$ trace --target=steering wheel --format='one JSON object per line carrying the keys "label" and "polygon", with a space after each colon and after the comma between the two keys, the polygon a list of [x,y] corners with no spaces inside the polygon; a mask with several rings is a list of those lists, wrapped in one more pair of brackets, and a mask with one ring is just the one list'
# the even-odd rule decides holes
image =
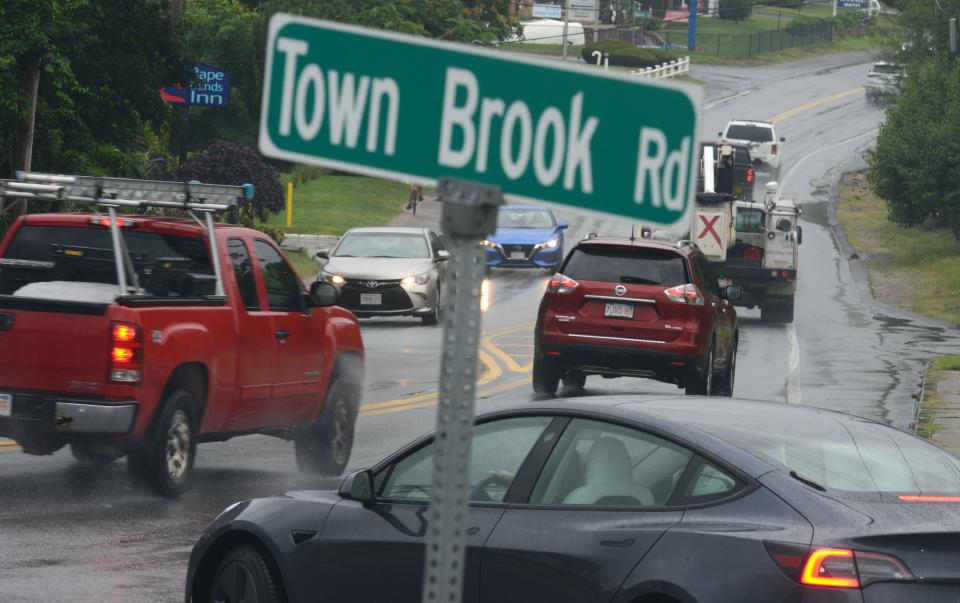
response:
{"label": "steering wheel", "polygon": [[487,488],[495,484],[500,483],[500,479],[494,475],[489,475],[476,484],[471,491],[470,496],[470,501],[489,502],[494,502],[494,500],[486,491]]}

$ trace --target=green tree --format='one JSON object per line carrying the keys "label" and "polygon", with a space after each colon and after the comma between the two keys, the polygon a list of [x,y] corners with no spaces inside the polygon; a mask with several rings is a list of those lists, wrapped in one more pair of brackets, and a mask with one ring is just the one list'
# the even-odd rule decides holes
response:
{"label": "green tree", "polygon": [[193,107],[189,109],[179,108],[178,113],[189,112],[189,120],[183,124],[183,115],[179,115],[176,128],[187,127],[188,149],[204,148],[211,140],[219,138],[236,141],[248,146],[255,146],[259,119],[264,49],[257,43],[256,32],[262,16],[237,0],[192,0],[186,3],[183,24],[183,41],[191,62],[209,64],[224,70],[230,77],[229,105],[225,107]]}
{"label": "green tree", "polygon": [[732,20],[736,22],[742,21],[747,19],[751,16],[754,4],[752,0],[720,0],[719,5],[719,17],[724,20]]}
{"label": "green tree", "polygon": [[874,191],[888,203],[891,221],[906,225],[917,225],[931,219],[950,227],[956,239],[960,239],[960,64],[946,56],[911,65],[904,89],[895,106],[890,109],[878,135],[876,147],[870,154],[868,179]]}
{"label": "green tree", "polygon": [[114,175],[146,175],[162,160],[169,110],[159,98],[158,90],[163,85],[183,78],[184,70],[181,49],[170,29],[169,2],[158,0],[6,0],[0,4],[0,148],[0,174],[9,175],[13,167],[12,150],[17,142],[17,124],[28,108],[23,91],[22,80],[31,57],[40,57],[40,70],[32,169],[45,171],[98,173]]}

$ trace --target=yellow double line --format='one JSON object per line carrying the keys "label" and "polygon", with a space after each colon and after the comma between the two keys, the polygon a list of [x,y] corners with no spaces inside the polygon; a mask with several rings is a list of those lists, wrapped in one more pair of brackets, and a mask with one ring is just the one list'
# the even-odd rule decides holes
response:
{"label": "yellow double line", "polygon": [[[484,397],[522,387],[530,383],[532,367],[532,363],[522,365],[492,342],[496,338],[523,330],[533,329],[533,322],[508,327],[482,337],[478,357],[485,369],[483,376],[476,383],[477,396]],[[438,391],[421,393],[403,398],[367,404],[361,407],[360,414],[367,416],[379,415],[396,412],[426,408],[436,405],[438,400]],[[495,358],[499,359],[510,373],[523,373],[523,377],[500,383],[493,384],[502,377],[504,372]]]}
{"label": "yellow double line", "polygon": [[860,86],[809,102],[793,108],[772,117],[767,120],[773,123],[778,123],[806,111],[840,99],[860,93],[864,91],[864,87]]}

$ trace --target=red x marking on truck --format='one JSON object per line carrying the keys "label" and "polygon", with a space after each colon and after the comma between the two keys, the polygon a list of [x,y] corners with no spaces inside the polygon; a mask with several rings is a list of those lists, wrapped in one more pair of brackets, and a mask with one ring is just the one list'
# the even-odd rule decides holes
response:
{"label": "red x marking on truck", "polygon": [[714,226],[719,220],[721,216],[717,214],[708,220],[706,216],[700,214],[698,216],[704,226],[703,231],[698,235],[698,240],[704,238],[709,233],[713,235],[718,245],[722,245],[722,241]]}

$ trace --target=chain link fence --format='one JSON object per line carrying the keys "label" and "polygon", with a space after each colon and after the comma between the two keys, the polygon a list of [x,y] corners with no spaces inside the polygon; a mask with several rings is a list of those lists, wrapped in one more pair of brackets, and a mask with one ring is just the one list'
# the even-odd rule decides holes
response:
{"label": "chain link fence", "polygon": [[[829,22],[784,27],[779,30],[762,31],[749,34],[732,34],[698,33],[696,41],[696,53],[721,57],[740,58],[751,57],[762,53],[779,51],[795,47],[801,47],[833,41],[833,24]],[[657,31],[666,48],[681,46],[685,48],[687,44],[687,31]]]}
{"label": "chain link fence", "polygon": [[[791,25],[789,22],[782,29],[756,32],[751,34],[697,33],[696,54],[733,58],[747,58],[763,53],[830,42],[833,40],[833,23],[828,22]],[[647,32],[645,36],[638,31],[627,29],[613,29],[599,32],[599,39],[618,39],[637,46],[645,37],[648,47],[653,40],[659,40],[658,45],[664,48],[686,49],[688,40],[687,30],[658,30]],[[587,41],[592,40],[591,36],[587,34]]]}

